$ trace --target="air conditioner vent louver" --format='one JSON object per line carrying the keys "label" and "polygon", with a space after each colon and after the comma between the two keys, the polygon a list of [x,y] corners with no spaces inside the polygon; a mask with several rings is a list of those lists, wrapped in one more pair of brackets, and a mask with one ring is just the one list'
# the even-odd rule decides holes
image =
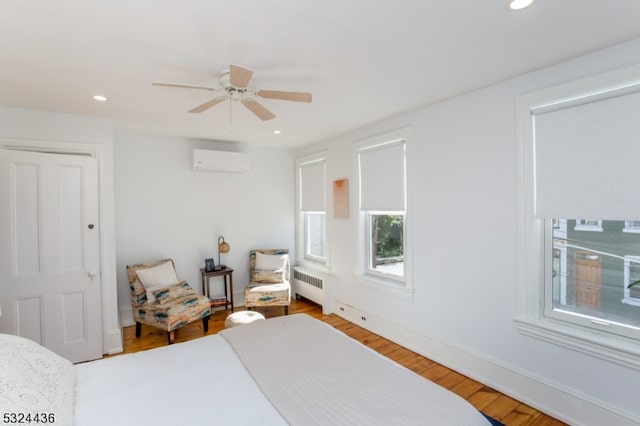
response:
{"label": "air conditioner vent louver", "polygon": [[323,279],[318,277],[313,276],[302,272],[298,270],[294,269],[294,278],[319,289],[323,289]]}

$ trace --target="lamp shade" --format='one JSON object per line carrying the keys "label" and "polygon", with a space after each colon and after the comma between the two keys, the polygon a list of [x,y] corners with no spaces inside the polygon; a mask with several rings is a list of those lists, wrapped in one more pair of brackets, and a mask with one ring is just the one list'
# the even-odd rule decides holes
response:
{"label": "lamp shade", "polygon": [[230,245],[225,241],[223,236],[218,237],[218,265],[214,267],[215,270],[219,270],[224,269],[224,267],[221,263],[220,256],[221,253],[228,253],[230,250]]}

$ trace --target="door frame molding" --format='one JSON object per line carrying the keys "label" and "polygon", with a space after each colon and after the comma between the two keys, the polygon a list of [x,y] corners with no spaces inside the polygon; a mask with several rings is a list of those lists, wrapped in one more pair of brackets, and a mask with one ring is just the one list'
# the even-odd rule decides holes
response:
{"label": "door frame molding", "polygon": [[54,141],[30,140],[10,139],[4,138],[0,140],[0,149],[24,151],[45,153],[54,154],[81,155],[90,156],[99,160],[102,153],[102,145],[95,143],[81,143]]}

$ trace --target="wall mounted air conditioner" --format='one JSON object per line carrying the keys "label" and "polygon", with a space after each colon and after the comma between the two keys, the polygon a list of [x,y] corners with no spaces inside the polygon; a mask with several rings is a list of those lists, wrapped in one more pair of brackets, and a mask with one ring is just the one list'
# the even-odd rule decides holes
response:
{"label": "wall mounted air conditioner", "polygon": [[192,150],[192,168],[196,171],[209,171],[228,172],[247,173],[250,168],[250,162],[249,155],[244,153],[199,149]]}

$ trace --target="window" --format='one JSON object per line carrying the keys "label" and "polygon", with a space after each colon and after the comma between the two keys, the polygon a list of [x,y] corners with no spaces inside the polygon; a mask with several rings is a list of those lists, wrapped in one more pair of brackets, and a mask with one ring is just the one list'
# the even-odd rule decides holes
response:
{"label": "window", "polygon": [[365,241],[367,248],[368,262],[367,271],[391,276],[404,277],[404,214],[380,214],[369,212],[366,216],[367,237]]}
{"label": "window", "polygon": [[327,256],[326,249],[326,223],[325,200],[326,174],[326,157],[322,154],[297,160],[298,206],[299,215],[298,226],[298,253],[302,253],[302,261],[306,260],[313,262],[326,263]]}
{"label": "window", "polygon": [[623,229],[623,232],[628,233],[640,233],[640,221],[625,221],[625,225]]}
{"label": "window", "polygon": [[[553,228],[545,245],[548,257],[553,255],[553,261],[547,264],[552,268],[547,273],[548,278],[545,292],[548,302],[545,306],[544,315],[553,318],[588,327],[594,322],[601,324],[615,324],[610,331],[624,335],[631,335],[640,330],[640,318],[637,306],[640,306],[640,288],[628,288],[629,284],[640,279],[640,235],[621,233],[625,221],[606,221],[600,234],[586,234],[579,232],[577,226],[572,226],[572,220],[566,220],[569,225],[564,233],[560,228]],[[636,255],[627,255],[631,251]]]}
{"label": "window", "polygon": [[326,257],[325,250],[326,241],[325,222],[325,212],[304,212],[305,246],[305,257],[323,261]]}
{"label": "window", "polygon": [[411,289],[411,281],[408,276],[409,259],[407,255],[408,220],[407,209],[407,129],[356,143],[356,151],[359,185],[360,235],[362,239],[360,246],[360,274],[366,279]]}
{"label": "window", "polygon": [[624,257],[624,297],[622,301],[624,303],[636,306],[640,306],[640,284],[637,284],[631,288],[631,283],[636,283],[640,281],[640,256],[634,256],[628,255]]}
{"label": "window", "polygon": [[591,220],[577,219],[574,228],[576,230],[583,231],[598,232],[602,232],[603,230],[602,224],[602,220]]}
{"label": "window", "polygon": [[629,189],[640,186],[640,175],[634,168],[634,160],[640,157],[640,73],[639,68],[591,78],[539,92],[520,98],[520,182],[521,186],[520,213],[519,290],[521,294],[517,323],[520,331],[527,335],[640,370],[638,343],[640,337],[640,286],[629,287],[640,275],[640,239],[638,221],[626,220],[640,212],[640,198],[629,196]]}

